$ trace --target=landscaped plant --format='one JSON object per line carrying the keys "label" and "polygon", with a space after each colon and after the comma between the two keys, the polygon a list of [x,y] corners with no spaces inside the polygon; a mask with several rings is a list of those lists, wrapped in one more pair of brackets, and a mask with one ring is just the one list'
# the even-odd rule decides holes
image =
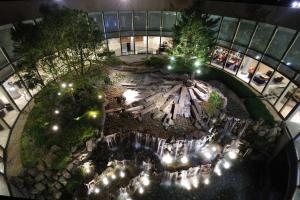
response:
{"label": "landscaped plant", "polygon": [[216,111],[223,109],[224,105],[224,100],[221,96],[217,91],[212,91],[209,96],[209,98],[207,102],[203,102],[203,106],[207,114],[211,117],[216,113]]}

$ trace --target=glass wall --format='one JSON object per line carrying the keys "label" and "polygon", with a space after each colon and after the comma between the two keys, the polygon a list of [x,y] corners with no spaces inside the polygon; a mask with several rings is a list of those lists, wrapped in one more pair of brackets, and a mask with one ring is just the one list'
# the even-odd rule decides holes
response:
{"label": "glass wall", "polygon": [[120,38],[111,38],[113,39],[108,39],[108,47],[110,51],[114,52],[116,56],[120,56],[121,55],[121,51]]}
{"label": "glass wall", "polygon": [[268,66],[262,63],[261,62],[258,66],[258,69],[257,69],[255,74],[254,74],[250,83],[250,85],[254,87],[257,91],[262,92],[265,86],[268,82],[272,75],[274,70]]}
{"label": "glass wall", "polygon": [[226,62],[224,66],[224,69],[229,72],[233,74],[235,74],[237,71],[239,67],[242,60],[243,55],[241,53],[233,51],[229,51],[231,52],[228,54]]}
{"label": "glass wall", "polygon": [[244,46],[248,46],[249,43],[253,32],[254,31],[256,22],[247,20],[241,20],[237,31],[235,39],[234,38],[234,43],[238,45],[232,48],[240,52],[244,53],[246,49],[247,48],[242,48],[239,46],[246,47]]}
{"label": "glass wall", "polygon": [[121,37],[122,53],[122,55],[127,55],[134,54],[134,37]]}
{"label": "glass wall", "polygon": [[221,26],[219,34],[219,40],[226,41],[224,42],[218,42],[219,44],[224,46],[226,47],[230,47],[230,43],[232,40],[235,34],[235,31],[238,24],[238,20],[237,18],[225,17],[224,16]]}
{"label": "glass wall", "polygon": [[136,36],[135,39],[135,54],[146,54],[147,52],[147,36]]}
{"label": "glass wall", "polygon": [[158,36],[162,34],[160,34],[161,24],[161,12],[159,11],[149,11],[148,14],[148,35],[158,35]]}
{"label": "glass wall", "polygon": [[224,63],[225,65],[226,60],[229,50],[222,47],[216,46],[214,51],[212,55],[212,57],[211,64],[218,67],[223,68]]}
{"label": "glass wall", "polygon": [[240,66],[240,68],[237,74],[238,77],[244,81],[248,83],[252,77],[256,69],[258,62],[258,61],[248,56],[244,56],[243,60]]}
{"label": "glass wall", "polygon": [[148,38],[148,53],[153,54],[159,54],[160,41],[160,37],[150,36]]}

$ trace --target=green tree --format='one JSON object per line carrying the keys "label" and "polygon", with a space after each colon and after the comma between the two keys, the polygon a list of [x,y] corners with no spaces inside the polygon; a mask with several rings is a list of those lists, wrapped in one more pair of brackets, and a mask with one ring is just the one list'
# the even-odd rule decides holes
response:
{"label": "green tree", "polygon": [[103,67],[102,62],[104,56],[108,53],[106,48],[103,49],[103,39],[99,28],[95,22],[90,18],[86,12],[64,8],[52,7],[48,7],[46,6],[41,9],[43,20],[35,25],[29,24],[18,23],[15,29],[12,29],[12,38],[15,42],[15,52],[19,55],[23,55],[23,60],[20,64],[26,65],[27,72],[28,71],[36,70],[38,68],[42,69],[47,74],[51,74],[53,79],[57,81],[59,77],[65,74],[69,74],[73,76],[79,77],[90,71],[96,64],[101,67]]}

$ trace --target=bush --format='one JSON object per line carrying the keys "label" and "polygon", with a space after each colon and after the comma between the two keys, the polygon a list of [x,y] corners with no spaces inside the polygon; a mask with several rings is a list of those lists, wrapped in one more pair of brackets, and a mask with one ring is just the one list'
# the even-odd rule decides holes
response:
{"label": "bush", "polygon": [[213,90],[210,94],[208,101],[203,103],[203,107],[207,114],[211,117],[214,115],[217,110],[223,109],[224,104],[224,100],[223,99],[218,92],[214,91]]}
{"label": "bush", "polygon": [[167,66],[168,62],[168,58],[165,56],[150,56],[149,58],[148,56],[144,62],[146,66],[152,67],[163,68]]}

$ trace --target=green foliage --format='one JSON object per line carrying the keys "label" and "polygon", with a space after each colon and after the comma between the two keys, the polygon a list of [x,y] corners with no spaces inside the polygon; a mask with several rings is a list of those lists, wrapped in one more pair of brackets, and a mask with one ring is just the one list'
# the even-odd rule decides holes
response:
{"label": "green foliage", "polygon": [[185,64],[190,64],[196,60],[197,60],[201,63],[206,63],[209,59],[209,49],[213,46],[214,40],[213,34],[215,33],[214,28],[216,27],[218,20],[212,19],[209,15],[201,13],[200,8],[199,1],[197,1],[189,8],[185,10],[182,14],[180,19],[176,25],[173,30],[173,47],[170,54],[177,57],[181,57],[185,62]]}
{"label": "green foliage", "polygon": [[41,10],[43,20],[36,25],[30,24],[17,23],[15,26],[17,28],[11,30],[12,39],[14,40],[15,52],[18,55],[24,56],[18,69],[23,71],[30,72],[36,71],[37,67],[41,69],[47,74],[51,74],[56,81],[61,75],[70,73],[74,76],[79,77],[90,71],[90,70],[94,64],[101,64],[103,58],[108,52],[103,46],[103,40],[102,35],[96,23],[90,18],[86,12],[64,8],[52,7],[43,7]]}
{"label": "green foliage", "polygon": [[151,67],[164,68],[169,62],[167,57],[165,56],[149,56],[151,57],[147,57],[145,61],[144,60],[145,65]]}
{"label": "green foliage", "polygon": [[[53,167],[56,169],[62,169],[70,159],[71,151],[72,147],[84,144],[87,140],[93,136],[95,129],[99,129],[101,118],[102,116],[100,111],[103,103],[98,98],[99,91],[94,85],[95,81],[91,78],[86,80],[78,80],[73,83],[73,89],[69,88],[62,89],[55,83],[50,83],[36,96],[35,105],[28,118],[24,130],[21,141],[21,154],[22,162],[25,167],[32,167],[41,159],[46,155],[51,146],[56,145],[62,148],[60,151],[56,152],[57,158]],[[98,113],[96,119],[89,117],[87,113],[92,110],[94,110]],[[60,128],[55,133],[51,128],[53,124],[58,124]],[[59,110],[60,114],[54,114],[55,109]],[[58,91],[62,92],[61,97],[57,95]]]}
{"label": "green foliage", "polygon": [[65,188],[68,192],[72,193],[74,189],[78,187],[83,179],[83,175],[79,169],[78,171],[77,171],[73,174],[71,179],[69,180],[68,181],[68,182]]}
{"label": "green foliage", "polygon": [[207,102],[203,103],[203,106],[207,114],[211,117],[214,115],[217,110],[223,109],[224,104],[224,100],[217,91],[212,91],[210,94],[209,98]]}

